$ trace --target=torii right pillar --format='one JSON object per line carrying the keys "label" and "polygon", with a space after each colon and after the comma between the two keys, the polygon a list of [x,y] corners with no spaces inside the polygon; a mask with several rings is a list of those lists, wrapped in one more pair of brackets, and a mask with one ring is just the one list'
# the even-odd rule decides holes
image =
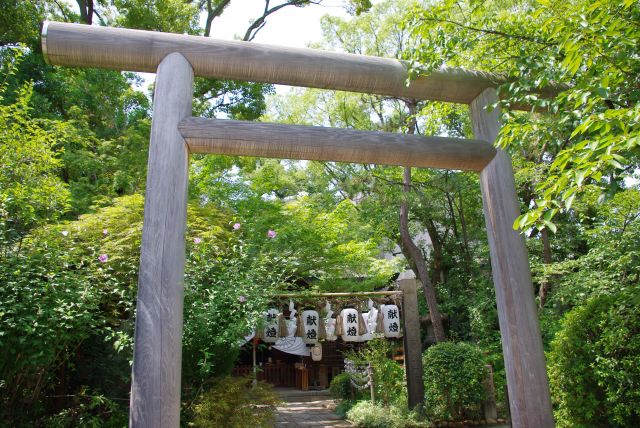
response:
{"label": "torii right pillar", "polygon": [[[523,236],[511,226],[520,213],[511,159],[504,151],[498,150],[496,156],[480,173],[480,180],[493,276],[505,366],[512,426],[518,428],[552,428],[554,424],[549,385],[527,251]],[[491,142],[495,141],[500,128],[500,118],[498,108],[488,112],[485,107],[498,101],[495,89],[489,87],[470,103],[470,112],[475,138]]]}

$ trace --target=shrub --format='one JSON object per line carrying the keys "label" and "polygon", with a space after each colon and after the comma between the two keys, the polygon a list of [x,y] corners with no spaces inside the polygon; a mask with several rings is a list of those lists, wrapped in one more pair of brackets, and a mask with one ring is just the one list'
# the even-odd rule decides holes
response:
{"label": "shrub", "polygon": [[[380,401],[385,405],[396,404],[406,396],[406,386],[404,370],[402,366],[392,359],[394,346],[390,341],[383,339],[375,339],[370,341],[360,350],[347,353],[347,358],[362,366],[371,365],[373,373],[376,401]],[[368,389],[360,392],[363,397],[369,397]]]}
{"label": "shrub", "polygon": [[349,410],[357,403],[356,401],[348,399],[344,399],[346,400],[341,400],[337,405],[334,412],[339,417],[343,419],[345,419]]}
{"label": "shrub", "polygon": [[117,403],[112,400],[91,391],[83,387],[72,399],[71,406],[52,416],[44,421],[44,426],[48,428],[58,428],[78,426],[101,428],[113,428],[126,426],[128,421],[128,414],[127,407]]}
{"label": "shrub", "polygon": [[406,424],[404,412],[397,407],[393,406],[387,407],[373,404],[369,401],[360,401],[353,406],[347,413],[347,419],[353,423],[358,427],[369,428],[403,428]]}
{"label": "shrub", "polygon": [[274,408],[281,400],[268,384],[259,381],[253,388],[251,378],[243,378],[225,377],[217,382],[211,389],[200,396],[193,410],[193,425],[197,427],[207,427],[244,428],[249,426],[254,427],[272,427],[274,420]]}
{"label": "shrub", "polygon": [[345,373],[341,373],[333,378],[330,384],[330,392],[332,396],[336,399],[345,400],[353,399],[352,392],[351,382],[349,374]]}
{"label": "shrub", "polygon": [[485,364],[483,355],[477,346],[467,343],[459,343],[445,342],[430,347],[423,355],[424,376],[427,411],[437,417],[460,419],[465,417],[469,410],[478,409],[485,397],[483,384],[486,374]]}
{"label": "shrub", "polygon": [[613,295],[602,295],[591,298],[586,304],[575,308],[567,314],[558,333],[552,343],[549,358],[549,372],[553,397],[556,405],[556,418],[559,427],[589,427],[598,426],[617,427],[640,426],[640,289],[636,288],[623,291]]}

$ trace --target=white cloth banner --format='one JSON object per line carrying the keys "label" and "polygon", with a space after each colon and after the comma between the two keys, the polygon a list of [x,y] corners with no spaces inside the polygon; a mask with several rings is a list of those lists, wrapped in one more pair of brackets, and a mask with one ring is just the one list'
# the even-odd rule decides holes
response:
{"label": "white cloth banner", "polygon": [[[302,338],[294,337],[296,329],[296,319],[292,320],[286,320],[289,335],[285,338],[279,338],[277,342],[271,345],[271,347],[283,352],[295,355],[304,356],[310,356],[310,350],[303,341]],[[254,332],[247,336],[246,336],[238,342],[239,346],[242,346],[252,340],[256,333]]]}
{"label": "white cloth banner", "polygon": [[295,337],[295,333],[297,328],[297,318],[285,320],[287,325],[288,335],[286,338],[279,338],[277,342],[271,347],[280,351],[294,355],[305,356],[309,356],[310,353],[309,349],[300,337]]}
{"label": "white cloth banner", "polygon": [[310,356],[310,351],[304,342],[301,337],[289,337],[285,338],[281,338],[271,347],[283,352],[295,355],[304,356]]}

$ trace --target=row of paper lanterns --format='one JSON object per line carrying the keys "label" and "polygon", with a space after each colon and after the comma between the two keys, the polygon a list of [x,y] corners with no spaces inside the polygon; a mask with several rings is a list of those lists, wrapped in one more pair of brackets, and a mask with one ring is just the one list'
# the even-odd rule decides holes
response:
{"label": "row of paper lanterns", "polygon": [[380,305],[379,309],[374,307],[370,299],[368,312],[361,313],[353,308],[344,308],[334,319],[330,304],[326,305],[326,316],[322,317],[317,310],[304,310],[299,315],[290,302],[290,315],[288,319],[275,308],[269,309],[264,315],[264,327],[257,333],[263,341],[269,343],[276,343],[279,338],[296,336],[301,338],[306,344],[316,344],[319,340],[335,341],[339,337],[346,342],[359,342],[369,340],[378,337],[397,338],[402,336],[399,307],[394,304]]}

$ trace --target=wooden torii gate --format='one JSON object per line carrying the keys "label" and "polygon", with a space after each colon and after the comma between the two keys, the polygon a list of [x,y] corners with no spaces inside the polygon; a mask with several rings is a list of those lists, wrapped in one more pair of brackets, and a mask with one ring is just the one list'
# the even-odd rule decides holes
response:
{"label": "wooden torii gate", "polygon": [[[42,47],[45,60],[52,65],[79,66],[157,73],[150,144],[139,279],[129,424],[134,427],[175,427],[179,426],[186,210],[189,153],[206,153],[455,169],[479,172],[505,364],[513,427],[545,428],[554,426],[549,388],[527,252],[523,237],[511,227],[519,212],[512,165],[509,155],[493,146],[500,127],[499,113],[484,108],[497,100],[495,87],[506,80],[494,74],[445,67],[406,85],[407,65],[394,59],[259,44],[163,33],[52,22],[42,24]],[[193,76],[262,82],[469,104],[475,140],[432,137],[339,129],[195,118],[191,117]]]}

